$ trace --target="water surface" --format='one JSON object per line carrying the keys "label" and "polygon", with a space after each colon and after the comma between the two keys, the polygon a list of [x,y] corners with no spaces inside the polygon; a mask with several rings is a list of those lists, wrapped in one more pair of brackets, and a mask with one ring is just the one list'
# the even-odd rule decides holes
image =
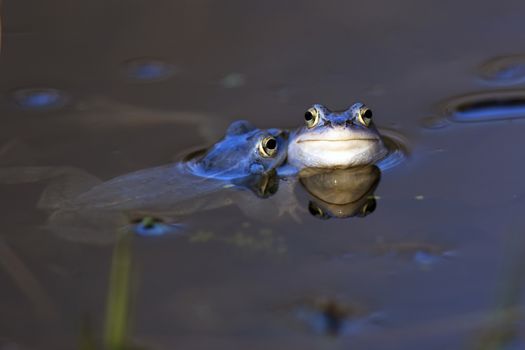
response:
{"label": "water surface", "polygon": [[[318,102],[339,110],[359,100],[372,107],[377,125],[405,134],[411,145],[411,157],[384,173],[374,193],[376,208],[368,216],[321,220],[309,213],[307,193],[295,187],[263,200],[246,191],[235,203],[181,217],[186,233],[132,238],[129,340],[148,349],[300,349],[479,349],[497,325],[512,330],[508,343],[523,344],[523,318],[508,317],[496,324],[493,316],[500,310],[523,310],[520,233],[523,229],[525,122],[519,118],[504,122],[463,123],[438,130],[421,129],[421,118],[436,114],[436,105],[460,95],[497,91],[501,85],[479,81],[479,62],[521,50],[523,1],[510,1],[504,6],[489,1],[456,3],[403,1],[399,2],[326,3],[305,1],[218,4],[210,1],[133,1],[125,5],[106,1],[72,2],[60,0],[49,2],[4,2],[2,10],[1,99],[0,158],[1,166],[72,166],[105,180],[135,170],[168,163],[221,137],[229,121],[246,118],[258,126],[291,128],[301,124],[305,107]],[[87,327],[97,343],[103,343],[109,280],[114,244],[101,245],[64,239],[43,228],[50,213],[35,208],[46,183],[0,185],[3,228],[0,234],[0,315],[0,348],[41,349],[75,349]],[[340,324],[354,331],[324,332],[321,324],[334,315]],[[13,104],[13,90],[35,91]],[[67,103],[58,103],[49,90],[67,94]],[[314,301],[322,299],[332,306],[331,313]],[[360,311],[348,318],[350,308]]]}

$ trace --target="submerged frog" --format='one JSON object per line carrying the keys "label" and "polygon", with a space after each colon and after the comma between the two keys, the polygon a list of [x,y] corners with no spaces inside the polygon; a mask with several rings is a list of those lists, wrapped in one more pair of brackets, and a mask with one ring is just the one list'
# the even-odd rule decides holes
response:
{"label": "submerged frog", "polygon": [[195,154],[192,158],[182,162],[141,170],[120,176],[96,186],[81,194],[66,203],[68,207],[92,207],[122,210],[139,209],[145,207],[165,208],[169,209],[175,202],[179,202],[223,188],[225,185],[253,175],[262,175],[275,169],[285,161],[286,155],[286,135],[276,129],[262,130],[245,121],[238,121],[231,124],[227,131],[226,136],[206,151]]}
{"label": "submerged frog", "polygon": [[356,166],[373,164],[387,155],[388,150],[372,120],[372,111],[361,103],[355,103],[346,110],[339,112],[333,112],[321,104],[315,104],[305,112],[306,125],[290,133],[288,148],[288,163],[297,169],[310,168],[346,168]]}

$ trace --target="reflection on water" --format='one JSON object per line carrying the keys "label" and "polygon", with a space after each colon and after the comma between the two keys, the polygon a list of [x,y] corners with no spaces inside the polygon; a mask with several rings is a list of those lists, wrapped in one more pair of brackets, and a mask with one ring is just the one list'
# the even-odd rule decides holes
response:
{"label": "reflection on water", "polygon": [[59,108],[65,105],[67,101],[67,97],[65,93],[57,89],[49,88],[29,88],[25,89],[19,89],[12,92],[12,98],[19,107],[30,110],[46,110]]}
{"label": "reflection on water", "polygon": [[380,128],[380,132],[383,141],[388,152],[387,155],[376,163],[376,167],[377,165],[381,171],[385,171],[393,168],[399,165],[407,160],[410,154],[410,145],[408,140],[403,134],[396,130],[392,129],[384,128]]}
{"label": "reflection on water", "polygon": [[232,73],[227,75],[223,78],[221,82],[223,87],[226,88],[236,88],[241,87],[246,84],[246,79],[244,75],[240,73]]}
{"label": "reflection on water", "polygon": [[206,230],[201,230],[194,232],[189,236],[188,241],[193,244],[202,244],[212,242],[218,242],[238,248],[245,251],[260,252],[273,255],[282,255],[286,254],[288,249],[286,243],[285,238],[268,228],[256,228],[251,222],[244,222],[240,227],[230,230],[227,234],[214,232],[210,229]]}
{"label": "reflection on water", "polygon": [[288,311],[298,324],[304,331],[324,336],[339,337],[343,337],[350,336],[372,330],[376,326],[380,325],[384,318],[383,313],[370,311],[366,305],[359,303],[351,303],[345,302],[335,297],[317,297],[313,298],[306,298],[292,304],[287,307]]}
{"label": "reflection on water", "polygon": [[176,67],[163,61],[154,59],[141,58],[125,61],[122,65],[125,73],[128,78],[138,81],[145,82],[154,82],[167,79],[176,73]]}
{"label": "reflection on water", "polygon": [[502,56],[489,59],[478,67],[479,74],[482,79],[489,83],[497,85],[511,85],[525,82],[525,55],[511,55],[509,56]]}
{"label": "reflection on water", "polygon": [[299,176],[299,181],[309,193],[311,199],[308,206],[309,211],[312,215],[321,219],[326,219],[334,217],[339,218],[345,218],[355,216],[363,217],[373,212],[377,206],[373,194],[379,183],[380,179],[380,171],[378,167],[374,166],[361,167],[345,169],[324,170],[314,169],[307,169],[301,172]]}
{"label": "reflection on water", "polygon": [[[92,328],[83,348],[113,348],[146,343],[150,349],[249,349],[493,350],[511,346],[522,350],[524,337],[522,269],[503,279],[515,264],[501,265],[510,254],[502,247],[508,239],[502,228],[512,215],[520,218],[524,205],[509,200],[524,193],[522,122],[475,125],[468,122],[519,119],[525,115],[525,94],[522,89],[491,91],[525,81],[524,55],[497,57],[520,46],[525,3],[515,0],[503,6],[485,1],[470,4],[459,2],[277,2],[228,2],[227,6],[211,1],[132,1],[46,2],[2,1],[2,33],[30,33],[2,36],[3,123],[0,132],[0,162],[30,171],[0,175],[1,204],[4,217],[0,241],[0,349],[76,349],[82,321],[88,313]],[[217,181],[154,166],[178,161],[182,151],[210,146],[223,136],[228,124],[240,115],[261,127],[292,131],[303,117],[303,107],[320,100],[335,106],[364,98],[381,116],[380,124],[399,129],[391,134],[381,131],[391,154],[382,162],[370,167],[288,175],[270,170],[261,176]],[[420,116],[436,115],[424,121],[440,133],[421,132],[416,126]],[[476,71],[483,81],[473,81],[473,65],[493,56]],[[99,185],[99,190],[72,204],[72,199]],[[523,256],[522,241],[511,241],[519,256]],[[134,238],[123,254],[121,237]],[[410,160],[405,138],[395,133],[411,135]],[[444,110],[434,110],[436,102],[447,100]],[[113,182],[106,181],[121,174],[132,176]],[[112,262],[112,244],[121,255]],[[50,309],[57,318],[40,318]],[[523,233],[523,221],[514,227]],[[282,312],[271,312],[287,303]]]}
{"label": "reflection on water", "polygon": [[496,120],[503,120],[525,118],[525,90],[496,90],[469,94],[453,98],[444,104],[444,113],[447,118],[454,122],[478,122]]}
{"label": "reflection on water", "polygon": [[443,261],[448,258],[452,258],[457,256],[457,252],[441,245],[421,242],[411,242],[393,243],[380,242],[373,248],[374,253],[383,256],[388,256],[401,259],[412,262],[423,268],[429,267]]}

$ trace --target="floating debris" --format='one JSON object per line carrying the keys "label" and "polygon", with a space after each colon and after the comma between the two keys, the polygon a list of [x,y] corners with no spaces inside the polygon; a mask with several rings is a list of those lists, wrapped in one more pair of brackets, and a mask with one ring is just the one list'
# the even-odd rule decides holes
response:
{"label": "floating debris", "polygon": [[137,59],[125,61],[123,65],[126,74],[128,78],[144,82],[153,82],[167,79],[173,75],[176,71],[175,66],[160,60],[154,59],[146,59]]}
{"label": "floating debris", "polygon": [[494,84],[507,85],[519,84],[525,82],[525,55],[510,55],[508,56],[501,56],[490,59],[485,62],[478,67],[478,71],[481,78],[487,82]]}
{"label": "floating debris", "polygon": [[454,122],[477,122],[525,118],[525,89],[517,89],[515,90],[500,90],[476,93],[469,94],[453,98],[444,104],[443,110],[444,118]]}
{"label": "floating debris", "polygon": [[26,88],[17,90],[12,93],[12,98],[17,105],[18,106],[24,109],[33,110],[43,110],[56,109],[64,106],[67,101],[67,96],[63,91],[52,88]]}
{"label": "floating debris", "polygon": [[144,236],[148,237],[155,236],[161,236],[169,233],[173,233],[179,231],[183,226],[179,224],[166,223],[163,219],[151,216],[145,216],[140,218],[132,220],[132,228],[133,232],[140,236]]}
{"label": "floating debris", "polygon": [[374,250],[375,254],[382,256],[389,256],[399,258],[413,263],[422,268],[428,268],[449,258],[453,258],[458,256],[457,251],[435,244],[420,242],[415,242],[389,243],[380,242]]}

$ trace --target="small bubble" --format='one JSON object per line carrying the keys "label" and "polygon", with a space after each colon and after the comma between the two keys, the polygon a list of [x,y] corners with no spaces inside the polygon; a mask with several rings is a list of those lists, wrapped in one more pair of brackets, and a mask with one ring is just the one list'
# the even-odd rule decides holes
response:
{"label": "small bubble", "polygon": [[17,105],[22,108],[32,110],[46,110],[59,108],[65,105],[67,98],[65,93],[57,89],[49,88],[29,88],[25,89],[20,89],[13,92],[12,97]]}
{"label": "small bubble", "polygon": [[164,80],[172,76],[176,71],[175,66],[160,60],[152,59],[135,59],[133,60],[129,60],[123,63],[124,69],[126,74],[128,78],[144,82],[152,82],[157,81]]}
{"label": "small bubble", "polygon": [[242,86],[245,85],[246,81],[245,77],[243,74],[239,73],[231,73],[224,77],[221,82],[223,87],[226,88],[237,88]]}
{"label": "small bubble", "polygon": [[414,199],[419,200],[423,200],[424,198],[424,196],[422,195],[416,195],[414,198]]}

